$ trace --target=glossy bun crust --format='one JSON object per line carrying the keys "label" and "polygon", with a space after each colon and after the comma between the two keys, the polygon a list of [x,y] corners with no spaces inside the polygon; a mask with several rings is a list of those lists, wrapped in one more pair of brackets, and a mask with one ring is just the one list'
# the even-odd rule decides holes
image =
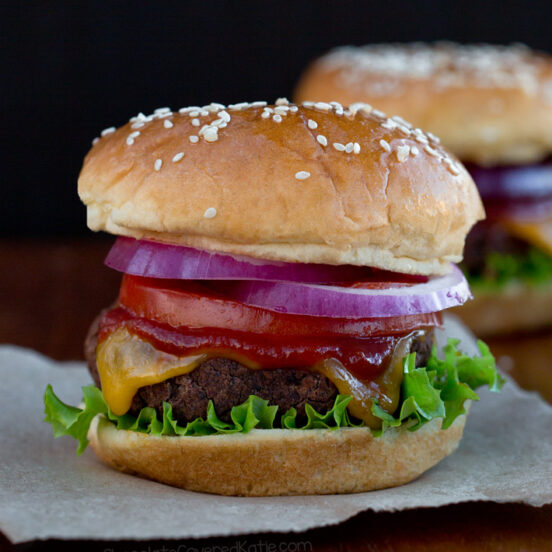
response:
{"label": "glossy bun crust", "polygon": [[552,153],[552,57],[532,51],[521,45],[506,46],[474,45],[465,46],[449,43],[415,44],[388,44],[338,48],[313,63],[300,80],[296,92],[297,101],[311,100],[320,101],[336,100],[348,104],[359,101],[367,102],[386,111],[399,114],[424,129],[436,133],[447,147],[461,159],[487,165],[536,162]]}
{"label": "glossy bun crust", "polygon": [[382,437],[374,437],[368,428],[348,428],[337,430],[253,430],[247,434],[236,434],[195,437],[152,436],[136,432],[119,430],[111,423],[102,418],[96,418],[88,435],[93,449],[102,460],[118,470],[189,490],[226,495],[259,496],[348,493],[361,492],[402,485],[416,478],[455,450],[462,436],[466,416],[459,416],[448,430],[440,430],[440,420],[434,420],[415,432],[403,428],[388,430]]}
{"label": "glossy bun crust", "polygon": [[174,113],[162,108],[148,118],[141,114],[116,131],[110,128],[88,153],[79,180],[79,195],[88,208],[88,222],[90,229],[260,258],[296,262],[367,265],[401,272],[427,274],[447,272],[449,262],[461,260],[465,235],[476,221],[485,216],[475,186],[465,169],[440,146],[437,139],[413,128],[401,119],[388,119],[385,114],[360,105],[346,110],[337,103],[295,106],[282,99],[273,107],[261,103],[187,108]]}

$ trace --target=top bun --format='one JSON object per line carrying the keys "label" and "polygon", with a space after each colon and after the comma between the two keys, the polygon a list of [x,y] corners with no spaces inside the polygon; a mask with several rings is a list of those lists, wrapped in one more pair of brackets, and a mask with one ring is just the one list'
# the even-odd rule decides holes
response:
{"label": "top bun", "polygon": [[523,46],[460,45],[449,43],[424,44],[414,43],[338,48],[313,63],[299,82],[296,92],[297,100],[325,101],[334,99],[346,104],[361,101],[369,102],[381,109],[401,115],[423,128],[439,135],[445,145],[461,159],[485,165],[536,162],[552,153],[552,57],[534,52]]}
{"label": "top bun", "polygon": [[450,263],[461,260],[465,236],[473,224],[485,215],[473,181],[465,169],[440,146],[437,138],[415,129],[400,118],[388,119],[383,113],[360,104],[345,110],[340,104],[308,103],[298,107],[280,98],[273,107],[261,102],[184,108],[174,113],[163,107],[148,117],[140,114],[120,129],[106,129],[87,155],[79,179],[79,195],[88,208],[89,228],[135,237],[272,260],[312,263],[366,265],[399,272],[427,274],[448,272]]}

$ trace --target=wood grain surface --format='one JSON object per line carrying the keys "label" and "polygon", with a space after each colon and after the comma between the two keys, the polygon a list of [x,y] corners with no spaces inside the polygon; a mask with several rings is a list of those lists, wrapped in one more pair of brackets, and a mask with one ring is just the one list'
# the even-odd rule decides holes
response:
{"label": "wood grain surface", "polygon": [[[340,525],[297,534],[248,536],[240,538],[153,542],[51,541],[28,543],[14,548],[0,533],[0,551],[20,550],[35,551],[51,550],[176,552],[199,551],[239,552],[243,550],[259,552],[354,550],[375,552],[400,551],[552,551],[552,506],[537,508],[516,504],[498,504],[481,502],[449,506],[436,509],[417,509],[404,512],[379,514],[365,512]],[[97,237],[82,240],[62,239],[36,240],[0,239],[0,341],[33,348],[55,359],[83,359],[82,345],[88,326],[98,311],[115,300],[121,275],[103,266],[103,259],[111,243],[110,239]],[[539,390],[552,402],[552,359],[552,338],[552,334],[544,334],[491,341],[491,347],[504,361],[511,374],[526,387]],[[526,360],[527,355],[543,360]],[[523,370],[520,357],[524,358]]]}

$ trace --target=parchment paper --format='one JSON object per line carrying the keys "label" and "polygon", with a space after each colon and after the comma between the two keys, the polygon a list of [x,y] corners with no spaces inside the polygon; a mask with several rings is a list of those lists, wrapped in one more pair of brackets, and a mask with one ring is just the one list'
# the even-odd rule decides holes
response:
{"label": "parchment paper", "polygon": [[[341,522],[363,510],[389,511],[420,507],[432,507],[466,501],[522,502],[536,506],[552,502],[552,408],[535,394],[522,391],[510,380],[501,395],[480,391],[481,401],[473,405],[460,447],[456,452],[414,482],[399,488],[349,495],[261,498],[223,497],[184,491],[116,472],[99,462],[90,448],[78,459],[75,454],[75,442],[69,438],[53,439],[50,426],[43,422],[42,394],[47,383],[51,383],[63,400],[77,405],[81,398],[80,387],[91,382],[83,363],[56,363],[32,351],[4,345],[0,351],[0,528],[13,543],[39,539],[180,539],[253,533],[300,531]],[[471,350],[474,341],[453,321],[449,321],[450,334],[461,337]]]}

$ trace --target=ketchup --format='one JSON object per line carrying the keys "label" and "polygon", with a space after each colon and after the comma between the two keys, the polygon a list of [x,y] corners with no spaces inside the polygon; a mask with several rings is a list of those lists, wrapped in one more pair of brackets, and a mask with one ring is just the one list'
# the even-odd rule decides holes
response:
{"label": "ketchup", "polygon": [[375,380],[386,370],[397,343],[411,332],[399,335],[356,337],[337,336],[333,337],[297,337],[257,334],[218,328],[203,328],[175,327],[135,316],[124,308],[118,307],[108,311],[102,316],[99,333],[99,342],[103,341],[113,332],[123,327],[132,333],[149,342],[161,351],[180,356],[204,353],[219,356],[241,356],[256,364],[263,369],[288,368],[308,368],[325,359],[333,358],[339,361],[358,379],[365,382]]}

